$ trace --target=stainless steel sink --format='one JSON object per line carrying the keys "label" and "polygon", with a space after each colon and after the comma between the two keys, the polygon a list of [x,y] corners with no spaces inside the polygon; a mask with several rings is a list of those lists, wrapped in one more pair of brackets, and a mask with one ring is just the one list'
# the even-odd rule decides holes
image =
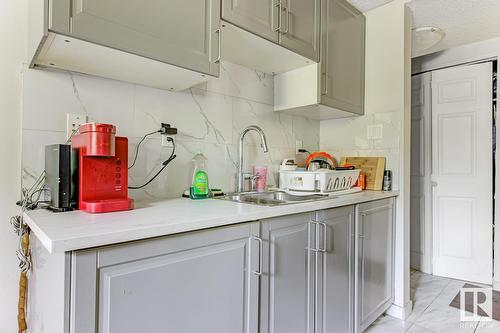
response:
{"label": "stainless steel sink", "polygon": [[308,195],[302,196],[292,195],[285,192],[279,191],[270,191],[266,192],[250,192],[234,193],[219,197],[215,198],[217,199],[258,205],[267,206],[274,206],[305,202],[328,199],[331,199],[332,197],[321,195]]}

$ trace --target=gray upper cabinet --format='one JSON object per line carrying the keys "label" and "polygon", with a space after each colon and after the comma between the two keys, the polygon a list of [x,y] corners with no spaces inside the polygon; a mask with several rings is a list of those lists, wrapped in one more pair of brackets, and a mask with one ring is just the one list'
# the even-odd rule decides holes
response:
{"label": "gray upper cabinet", "polygon": [[265,38],[313,61],[319,61],[320,27],[320,0],[222,0],[222,19],[252,33]]}
{"label": "gray upper cabinet", "polygon": [[278,44],[279,14],[279,10],[278,6],[275,6],[273,0],[222,0],[222,19],[248,31],[272,41]]}
{"label": "gray upper cabinet", "polygon": [[394,224],[394,202],[392,198],[358,205],[357,238],[358,242],[357,251],[357,295],[356,324],[358,333],[362,332],[383,313],[387,310],[392,303],[394,298],[393,277],[394,240],[393,236]]}
{"label": "gray upper cabinet", "polygon": [[263,258],[263,273],[261,283],[261,304],[260,309],[261,333],[314,333],[314,254],[313,250],[314,244],[314,233],[311,229],[314,213],[309,213],[262,220]]}
{"label": "gray upper cabinet", "polygon": [[197,332],[216,333],[258,333],[258,303],[261,245],[258,222],[232,226],[166,237],[91,250],[74,252],[72,259],[71,333],[143,333],[164,332],[189,333]]}
{"label": "gray upper cabinet", "polygon": [[219,76],[220,24],[220,0],[171,0],[167,1],[157,0],[136,1],[132,0],[52,0],[50,30],[76,38],[177,66],[216,76]]}
{"label": "gray upper cabinet", "polygon": [[352,206],[319,211],[316,218],[318,230],[318,250],[316,254],[317,287],[316,312],[316,326],[315,333],[328,333],[333,332],[352,333],[354,329],[354,274],[355,270],[354,255],[355,236],[354,225],[354,210]]}
{"label": "gray upper cabinet", "polygon": [[355,114],[364,114],[365,53],[365,16],[345,0],[322,0],[322,19],[321,55],[320,59],[321,73],[320,78],[321,104],[337,109]]}
{"label": "gray upper cabinet", "polygon": [[280,30],[279,44],[291,50],[317,62],[319,61],[320,31],[320,0],[282,0],[280,23]]}

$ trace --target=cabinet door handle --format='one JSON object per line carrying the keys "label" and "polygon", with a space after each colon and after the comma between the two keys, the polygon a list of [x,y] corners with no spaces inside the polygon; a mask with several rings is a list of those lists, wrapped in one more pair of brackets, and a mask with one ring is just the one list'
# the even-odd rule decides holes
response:
{"label": "cabinet door handle", "polygon": [[[320,222],[318,222],[318,226],[319,224],[322,228],[323,226],[323,248],[319,247],[318,251],[324,253],[328,252],[327,251],[327,227],[326,223]],[[318,244],[320,244],[319,242],[318,240]]]}
{"label": "cabinet door handle", "polygon": [[[287,34],[289,32],[290,20],[290,5],[289,0],[285,0],[287,1],[285,8],[284,6],[285,14],[286,29],[283,31],[282,32],[283,34]],[[281,11],[280,13],[280,18],[281,16]]]}
{"label": "cabinet door handle", "polygon": [[[319,248],[317,238],[318,240],[318,230],[316,226],[318,225],[318,222],[314,221],[310,221],[308,224],[308,243],[309,245],[307,249],[313,252],[319,252]],[[315,242],[314,247],[309,244],[309,243],[311,240],[311,226],[314,226],[314,237],[312,238],[314,241]]]}
{"label": "cabinet door handle", "polygon": [[358,237],[361,239],[365,239],[366,238],[365,234],[364,236],[365,228],[364,218],[367,214],[363,212],[361,213],[360,214],[360,229],[361,229]]}
{"label": "cabinet door handle", "polygon": [[277,0],[279,1],[274,5],[274,8],[278,8],[278,14],[277,18],[278,22],[278,26],[274,28],[274,31],[281,32],[281,28],[282,28],[281,24],[281,20],[282,6],[281,0]]}
{"label": "cabinet door handle", "polygon": [[257,236],[254,235],[253,237],[252,235],[252,239],[257,241],[259,245],[259,259],[258,270],[252,272],[256,275],[259,276],[263,275],[262,274],[263,266],[263,242],[261,238]]}
{"label": "cabinet door handle", "polygon": [[322,73],[321,75],[323,79],[324,77],[324,85],[322,89],[323,91],[322,90],[322,95],[328,95],[329,91],[328,93],[328,74],[326,73]]}
{"label": "cabinet door handle", "polygon": [[221,30],[220,28],[216,30],[215,33],[218,34],[218,57],[216,58],[214,62],[216,63],[220,63],[221,59]]}

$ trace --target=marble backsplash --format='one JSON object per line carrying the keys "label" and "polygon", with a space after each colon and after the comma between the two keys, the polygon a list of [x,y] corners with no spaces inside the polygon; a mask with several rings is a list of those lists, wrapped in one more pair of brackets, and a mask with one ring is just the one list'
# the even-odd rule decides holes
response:
{"label": "marble backsplash", "polygon": [[[253,133],[248,135],[245,148],[245,169],[249,170],[252,165],[268,165],[270,169],[269,184],[276,184],[278,167],[282,159],[294,155],[295,140],[303,140],[304,148],[317,151],[319,144],[320,123],[316,121],[273,111],[273,78],[269,75],[226,62],[221,67],[221,77],[182,92],[171,92],[122,82],[66,72],[26,69],[23,74],[23,110],[22,149],[23,181],[26,186],[44,169],[44,145],[65,142],[67,113],[86,114],[90,121],[116,124],[118,135],[129,137],[129,158],[131,159],[137,144],[144,134],[160,128],[162,121],[178,128],[179,133],[176,137],[177,157],[155,181],[142,190],[131,190],[130,195],[135,199],[149,201],[179,196],[188,186],[191,157],[198,152],[203,152],[208,159],[208,169],[211,186],[230,191],[234,189],[236,169],[238,136],[244,127],[254,124],[261,126],[266,133],[270,150],[266,155],[262,152],[257,136]],[[136,165],[129,174],[131,184],[140,185],[157,172],[162,162],[170,155],[171,148],[161,146],[160,134],[150,137],[142,144]]]}
{"label": "marble backsplash", "polygon": [[[370,113],[369,109],[364,116],[349,118],[322,121],[320,125],[320,149],[327,151],[332,154],[337,158],[348,156],[386,157],[386,169],[392,170],[393,174],[393,189],[399,189],[399,171],[400,155],[402,114],[398,111]],[[368,139],[368,125],[382,125],[382,134],[380,139]]]}

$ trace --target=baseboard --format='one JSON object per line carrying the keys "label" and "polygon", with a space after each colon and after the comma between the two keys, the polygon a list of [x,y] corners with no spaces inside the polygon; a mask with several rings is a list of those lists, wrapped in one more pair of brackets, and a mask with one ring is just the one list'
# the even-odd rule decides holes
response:
{"label": "baseboard", "polygon": [[404,319],[408,318],[412,311],[412,304],[413,306],[412,300],[408,301],[404,307],[398,306],[400,305],[392,304],[391,306],[386,312],[386,314],[390,316],[401,320],[406,320]]}

